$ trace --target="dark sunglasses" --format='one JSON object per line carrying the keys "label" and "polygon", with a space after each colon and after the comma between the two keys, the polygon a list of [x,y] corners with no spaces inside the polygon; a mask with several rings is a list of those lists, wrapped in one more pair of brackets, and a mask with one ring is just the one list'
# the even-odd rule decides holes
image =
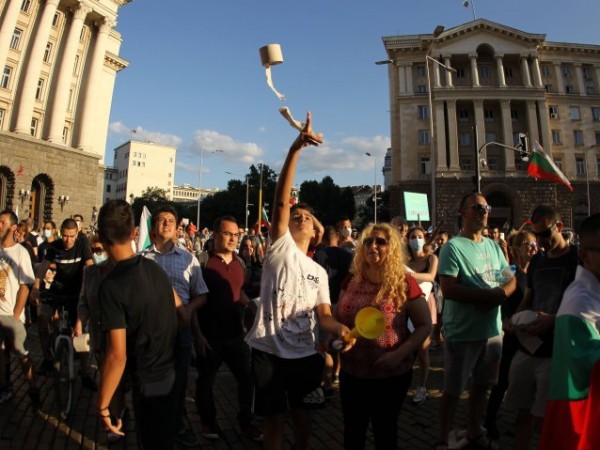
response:
{"label": "dark sunglasses", "polygon": [[388,245],[388,241],[384,238],[380,237],[368,237],[363,240],[363,245],[369,247],[367,246],[371,246],[374,242],[377,246],[384,246]]}
{"label": "dark sunglasses", "polygon": [[490,205],[486,204],[481,204],[477,203],[472,205],[471,206],[470,208],[477,212],[486,211],[484,212],[490,213],[492,209],[492,208]]}
{"label": "dark sunglasses", "polygon": [[541,238],[545,239],[549,238],[552,234],[552,232],[556,226],[556,224],[554,224],[548,228],[547,229],[540,232],[534,232],[534,234],[537,238]]}
{"label": "dark sunglasses", "polygon": [[94,247],[91,249],[93,253],[98,254],[103,253],[104,251],[104,249],[100,247]]}

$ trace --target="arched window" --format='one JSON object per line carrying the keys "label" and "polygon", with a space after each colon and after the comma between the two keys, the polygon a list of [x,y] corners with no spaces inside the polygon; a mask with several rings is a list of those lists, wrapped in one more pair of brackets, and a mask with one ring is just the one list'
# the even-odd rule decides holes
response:
{"label": "arched window", "polygon": [[13,202],[15,181],[15,177],[12,171],[8,167],[4,166],[0,166],[0,210],[8,209],[13,210]]}
{"label": "arched window", "polygon": [[31,187],[31,202],[29,210],[29,216],[33,218],[36,223],[41,223],[47,220],[52,220],[52,212],[53,200],[54,186],[53,182],[49,176],[45,174],[39,174],[33,179]]}

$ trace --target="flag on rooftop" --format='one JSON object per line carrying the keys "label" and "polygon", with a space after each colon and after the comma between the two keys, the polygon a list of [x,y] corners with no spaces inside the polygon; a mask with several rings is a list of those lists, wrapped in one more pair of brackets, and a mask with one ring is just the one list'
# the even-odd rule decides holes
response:
{"label": "flag on rooftop", "polygon": [[147,207],[144,205],[140,220],[139,232],[136,244],[138,254],[151,246],[150,236],[149,232],[151,228],[151,214]]}
{"label": "flag on rooftop", "polygon": [[528,168],[528,174],[535,178],[549,181],[561,184],[567,187],[570,191],[574,190],[567,178],[551,159],[549,155],[545,153],[542,147],[536,142],[530,157],[530,162]]}

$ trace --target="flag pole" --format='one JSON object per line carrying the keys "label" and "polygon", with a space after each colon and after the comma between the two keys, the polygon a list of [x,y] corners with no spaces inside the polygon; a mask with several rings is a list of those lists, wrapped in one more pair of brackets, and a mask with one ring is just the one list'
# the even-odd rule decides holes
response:
{"label": "flag pole", "polygon": [[477,20],[477,17],[475,7],[475,0],[471,0],[471,7],[473,16],[473,20]]}

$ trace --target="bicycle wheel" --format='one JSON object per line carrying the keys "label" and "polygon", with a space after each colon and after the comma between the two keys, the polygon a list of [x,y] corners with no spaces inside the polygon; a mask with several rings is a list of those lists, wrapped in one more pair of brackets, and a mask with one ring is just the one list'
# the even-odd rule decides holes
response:
{"label": "bicycle wheel", "polygon": [[55,351],[55,357],[54,361],[55,367],[55,383],[56,400],[60,415],[63,419],[67,418],[71,411],[73,396],[73,364],[72,351],[69,339],[61,336],[57,339]]}

